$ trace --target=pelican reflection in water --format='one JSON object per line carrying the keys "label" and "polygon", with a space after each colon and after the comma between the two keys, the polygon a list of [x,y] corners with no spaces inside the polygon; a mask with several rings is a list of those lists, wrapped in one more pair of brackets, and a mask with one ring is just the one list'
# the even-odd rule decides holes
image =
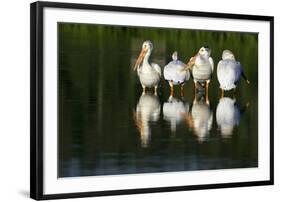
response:
{"label": "pelican reflection in water", "polygon": [[212,127],[213,118],[213,114],[211,108],[210,110],[210,105],[208,99],[203,99],[201,98],[205,97],[203,93],[203,97],[202,95],[196,95],[194,99],[193,104],[188,116],[186,118],[186,122],[191,129],[192,129],[194,133],[197,137],[199,142],[201,142],[205,141]]}
{"label": "pelican reflection in water", "polygon": [[161,107],[158,96],[153,94],[147,93],[143,93],[139,99],[136,109],[133,113],[135,123],[140,134],[141,143],[142,147],[146,147],[149,145],[151,137],[151,133],[150,122],[155,122],[159,120],[160,115]]}
{"label": "pelican reflection in water", "polygon": [[245,107],[240,108],[236,102],[236,99],[234,99],[227,97],[223,97],[225,98],[221,98],[217,106],[216,113],[216,118],[217,124],[221,133],[222,137],[227,138],[231,137],[232,136],[234,127],[239,125],[240,120],[240,116],[245,110],[249,105],[249,103],[247,103]]}
{"label": "pelican reflection in water", "polygon": [[166,121],[170,122],[171,128],[172,133],[176,132],[176,125],[183,121],[184,117],[188,115],[189,109],[189,103],[185,102],[184,102],[181,100],[172,96],[170,96],[168,100],[163,105],[163,117]]}

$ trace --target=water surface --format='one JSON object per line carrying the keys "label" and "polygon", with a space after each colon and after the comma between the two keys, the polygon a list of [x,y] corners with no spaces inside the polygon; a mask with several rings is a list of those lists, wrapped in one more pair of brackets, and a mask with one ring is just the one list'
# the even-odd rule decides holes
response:
{"label": "water surface", "polygon": [[[59,24],[59,126],[59,160],[58,177],[85,176],[178,171],[258,167],[258,162],[258,86],[258,35],[251,33],[217,32],[189,30],[109,26],[78,24]],[[230,92],[225,94],[226,98],[220,99],[219,86],[215,72],[211,81],[209,91],[209,104],[204,98],[204,91],[200,92],[198,101],[194,102],[193,80],[188,81],[185,86],[184,97],[180,97],[180,89],[176,87],[174,97],[169,97],[169,87],[166,81],[162,78],[156,97],[151,90],[142,96],[142,89],[136,74],[132,69],[141,48],[142,42],[148,39],[152,40],[154,46],[151,61],[157,63],[163,68],[171,59],[171,54],[177,49],[180,60],[187,62],[198,50],[202,45],[207,45],[211,48],[216,70],[216,66],[224,49],[229,49],[233,51],[237,59],[243,64],[245,72],[251,82],[248,86],[242,79],[234,95]],[[153,103],[153,114],[141,115],[137,113],[137,106],[146,105]],[[223,125],[222,120],[233,120]]]}

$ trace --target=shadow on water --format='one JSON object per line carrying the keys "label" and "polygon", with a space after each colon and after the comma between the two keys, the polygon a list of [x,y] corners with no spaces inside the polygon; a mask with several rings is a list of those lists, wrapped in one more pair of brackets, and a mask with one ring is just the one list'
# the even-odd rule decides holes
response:
{"label": "shadow on water", "polygon": [[[160,172],[217,169],[256,167],[258,162],[258,133],[257,129],[258,121],[258,41],[257,34],[229,32],[218,32],[172,29],[127,27],[75,24],[59,24],[59,155],[59,162],[58,177],[107,175],[135,173]],[[151,60],[163,68],[171,59],[171,54],[177,50],[182,61],[186,61],[197,52],[199,47],[206,44],[212,49],[212,56],[216,65],[221,58],[221,54],[224,49],[229,49],[233,51],[237,59],[243,64],[245,73],[251,81],[251,85],[247,86],[243,80],[239,83],[234,96],[233,92],[226,92],[225,97],[221,98],[216,73],[212,77],[207,98],[203,87],[194,95],[194,88],[192,80],[187,81],[184,88],[184,96],[180,96],[179,88],[175,88],[174,96],[170,96],[170,88],[167,82],[162,78],[156,96],[150,88],[144,95],[136,73],[132,69],[136,61],[142,42],[147,39],[151,39],[154,47]]]}

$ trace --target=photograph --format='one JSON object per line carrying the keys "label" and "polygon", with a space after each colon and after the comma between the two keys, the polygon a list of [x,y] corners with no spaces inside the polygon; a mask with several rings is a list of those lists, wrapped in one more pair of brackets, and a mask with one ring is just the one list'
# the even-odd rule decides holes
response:
{"label": "photograph", "polygon": [[134,174],[247,168],[258,168],[258,64],[258,33],[208,30],[95,24],[59,22],[57,26],[58,80],[58,178],[89,176]]}
{"label": "photograph", "polygon": [[272,185],[274,177],[273,145],[274,123],[273,115],[274,35],[274,18],[270,16],[147,8],[51,2],[36,2],[31,4],[31,92],[30,181],[31,197],[37,200],[147,193],[266,185]]}

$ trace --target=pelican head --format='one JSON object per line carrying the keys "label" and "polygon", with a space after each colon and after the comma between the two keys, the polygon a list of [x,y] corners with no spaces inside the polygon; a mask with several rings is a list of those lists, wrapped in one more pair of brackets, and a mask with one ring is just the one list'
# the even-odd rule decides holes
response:
{"label": "pelican head", "polygon": [[175,62],[178,58],[178,54],[176,50],[172,55],[172,58]]}
{"label": "pelican head", "polygon": [[200,48],[198,52],[195,56],[190,58],[190,59],[186,65],[186,67],[181,71],[187,71],[188,69],[192,70],[192,68],[195,63],[197,57],[199,56],[205,59],[209,59],[209,58],[211,54],[211,50],[208,46],[204,46]]}
{"label": "pelican head", "polygon": [[224,60],[228,59],[233,60],[235,60],[235,57],[233,53],[229,50],[224,50],[222,54],[222,59]]}
{"label": "pelican head", "polygon": [[149,56],[150,55],[153,48],[153,45],[151,41],[148,40],[144,42],[142,46],[142,49],[139,55],[135,65],[134,68],[135,71],[139,66],[143,60],[145,56]]}
{"label": "pelican head", "polygon": [[204,46],[200,48],[198,54],[203,57],[210,57],[211,54],[211,50],[208,46]]}

